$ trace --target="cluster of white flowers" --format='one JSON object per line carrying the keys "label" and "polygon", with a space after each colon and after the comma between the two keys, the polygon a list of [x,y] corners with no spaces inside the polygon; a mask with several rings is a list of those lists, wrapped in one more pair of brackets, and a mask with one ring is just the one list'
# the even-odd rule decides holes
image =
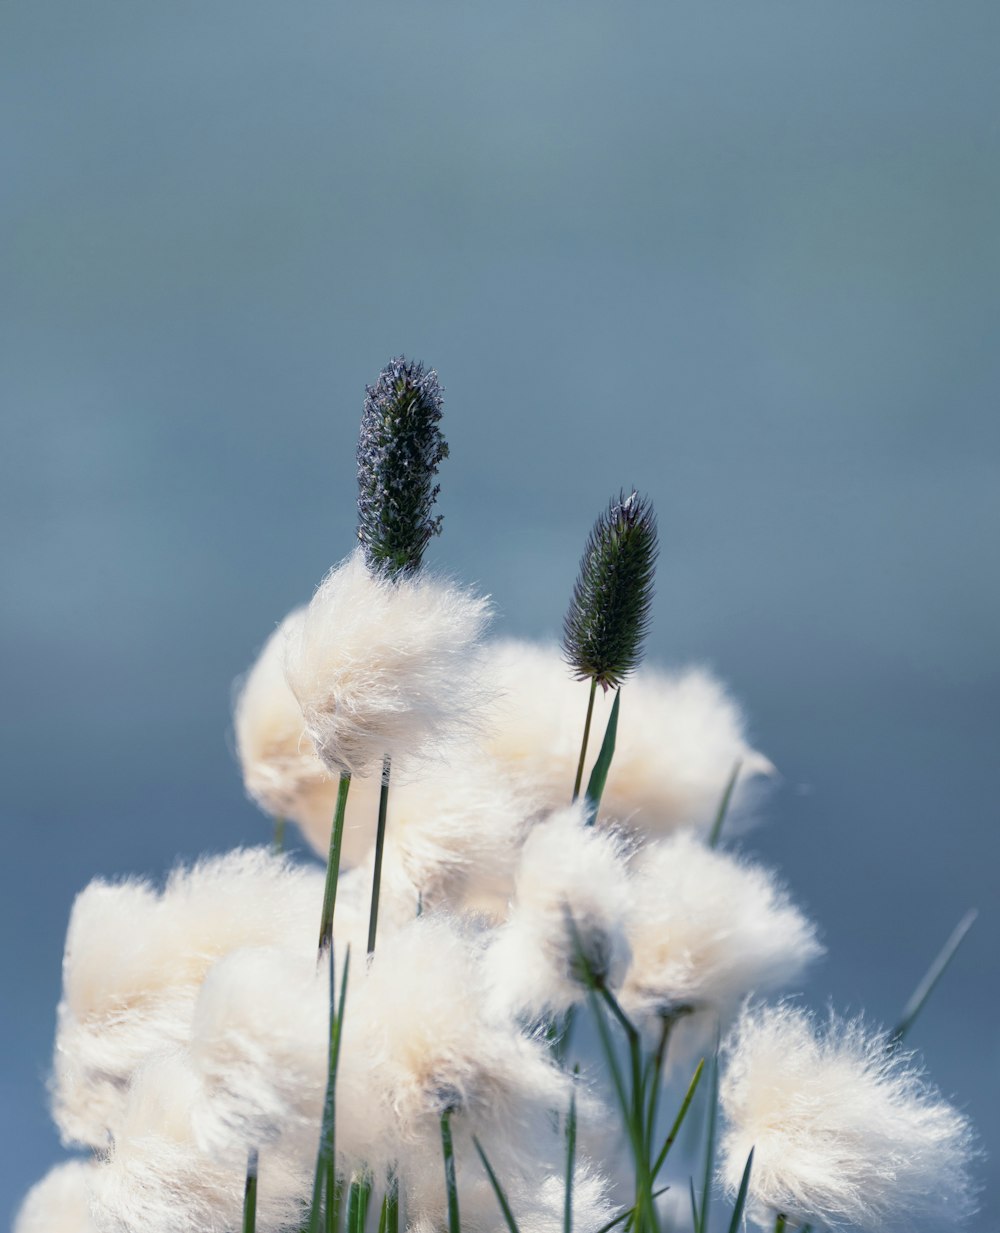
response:
{"label": "cluster of white flowers", "polygon": [[[707,841],[722,795],[738,766],[726,827],[750,815],[771,763],[748,744],[740,709],[708,673],[638,670],[623,688],[616,748],[599,811],[570,800],[586,694],[551,646],[481,640],[489,609],[485,599],[432,576],[372,574],[359,552],[325,578],[311,604],[283,620],[242,685],[234,718],[246,790],[269,814],[291,820],[325,857],[340,785],[358,779],[347,800],[330,961],[317,963],[316,929],[324,896],[324,872],[264,849],[245,849],[177,870],[161,891],[142,881],[95,882],[78,897],[69,926],[52,1082],[53,1113],[65,1141],[90,1155],[57,1167],[27,1195],[16,1233],[233,1233],[242,1227],[249,1160],[260,1233],[295,1233],[309,1227],[322,1125],[333,1127],[336,1175],[354,1196],[398,1193],[402,1226],[414,1233],[454,1229],[450,1198],[472,1233],[508,1229],[490,1167],[522,1233],[600,1233],[631,1207],[637,1233],[658,1228],[650,1197],[657,1168],[634,1160],[647,1199],[624,1180],[606,1128],[618,1124],[623,1055],[570,1068],[571,1019],[593,1014],[633,1052],[632,1114],[612,1139],[653,1146],[661,1080],[689,1080],[691,1065],[722,1036],[720,1181],[734,1195],[754,1148],[746,1213],[766,1226],[889,1229],[952,1226],[970,1210],[968,1125],[883,1038],[835,1020],[819,1035],[806,1014],[785,1004],[771,1010],[747,999],[792,985],[821,952],[815,929],[769,871]],[[366,956],[371,886],[378,869],[382,896],[378,948]],[[388,764],[394,772],[385,846],[374,847]],[[337,1032],[335,1100],[328,1102],[332,1022]]]}

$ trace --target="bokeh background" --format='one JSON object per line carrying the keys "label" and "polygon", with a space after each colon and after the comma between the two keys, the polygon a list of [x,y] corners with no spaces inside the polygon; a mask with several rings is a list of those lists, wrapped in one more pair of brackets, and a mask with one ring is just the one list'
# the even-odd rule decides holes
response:
{"label": "bokeh background", "polygon": [[[227,738],[231,684],[276,622],[353,543],[353,447],[364,385],[400,350],[436,366],[446,389],[445,529],[433,561],[494,593],[503,633],[556,633],[589,523],[614,490],[634,483],[654,497],[663,533],[651,657],[713,664],[748,706],[754,737],[784,774],[751,845],[782,869],[830,947],[806,995],[891,1022],[936,949],[968,905],[982,916],[914,1035],[937,1082],[976,1118],[987,1149],[1000,1140],[997,962],[1000,435],[1000,238],[1000,7],[993,1],[618,0],[373,0],[351,3],[311,0],[7,0],[0,9],[0,325],[3,416],[3,810],[0,1220],[60,1152],[43,1096],[71,897],[95,874],[160,873],[176,858],[267,837],[267,825],[245,801]],[[983,1231],[998,1227],[997,1156],[983,1164]]]}

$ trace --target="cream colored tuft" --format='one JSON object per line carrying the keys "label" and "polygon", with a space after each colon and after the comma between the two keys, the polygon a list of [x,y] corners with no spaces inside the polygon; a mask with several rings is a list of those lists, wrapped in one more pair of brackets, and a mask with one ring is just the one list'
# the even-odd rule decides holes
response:
{"label": "cream colored tuft", "polygon": [[71,1160],[55,1167],[30,1189],[15,1218],[12,1233],[98,1233],[90,1213],[90,1185],[96,1167],[93,1163],[80,1160]]}
{"label": "cream colored tuft", "polygon": [[623,843],[615,833],[586,826],[583,806],[577,805],[561,810],[532,830],[524,846],[516,880],[514,900],[508,923],[500,929],[490,954],[494,1002],[537,1017],[563,1011],[585,996],[587,987],[580,952],[591,972],[613,990],[619,987],[631,958],[627,930],[631,893]]}
{"label": "cream colored tuft", "polygon": [[[202,1085],[182,1052],[158,1054],[138,1071],[129,1091],[122,1121],[103,1165],[95,1172],[93,1184],[93,1214],[100,1233],[203,1233],[241,1228],[246,1159],[243,1154],[222,1160],[203,1151],[196,1141],[192,1114],[204,1097]],[[311,1168],[272,1149],[261,1153],[259,1165],[257,1227],[260,1233],[274,1233],[297,1225],[311,1182]]]}
{"label": "cream colored tuft", "polygon": [[808,1012],[784,1005],[746,1010],[725,1043],[720,1099],[727,1126],[721,1141],[721,1173],[729,1192],[736,1193],[750,1147],[755,1148],[750,1190],[753,1216],[766,1228],[773,1227],[777,1212],[787,1215],[790,1227],[807,1222],[836,1232],[857,1228],[877,1233],[910,1233],[960,1228],[976,1207],[968,1170],[973,1151],[969,1122],[926,1083],[911,1054],[888,1051],[886,1035],[870,1031],[860,1020],[844,1021],[833,1017],[819,1034]]}
{"label": "cream colored tuft", "polygon": [[478,642],[490,616],[488,600],[425,573],[393,580],[369,573],[359,549],[327,575],[308,606],[304,619],[291,630],[285,645],[285,669],[289,685],[301,705],[307,729],[321,758],[333,772],[363,776],[380,769],[386,754],[395,766],[436,754],[441,743],[465,734],[483,703],[481,676],[477,663]]}
{"label": "cream colored tuft", "polygon": [[769,992],[799,979],[809,962],[822,953],[813,926],[796,908],[768,870],[725,852],[710,850],[693,837],[683,833],[643,848],[636,859],[633,877],[634,905],[630,935],[633,959],[619,998],[628,1012],[638,1018],[709,1008],[725,1016],[750,992]]}
{"label": "cream colored tuft", "polygon": [[220,957],[243,946],[278,944],[302,951],[315,946],[324,881],[320,871],[295,865],[262,849],[244,849],[174,870],[161,894],[145,883],[130,881],[116,886],[96,880],[78,896],[71,915],[63,967],[63,996],[59,1008],[52,1088],[54,1114],[64,1140],[101,1149],[117,1127],[131,1074],[148,1057],[162,1048],[187,1042],[197,990],[210,966]]}
{"label": "cream colored tuft", "polygon": [[328,834],[337,794],[337,780],[319,758],[307,732],[301,708],[286,680],[284,666],[286,641],[303,626],[306,610],[302,607],[289,614],[267,640],[257,660],[241,683],[234,710],[234,725],[237,749],[247,793],[269,816],[294,821],[306,831],[326,827]]}
{"label": "cream colored tuft", "polygon": [[[741,774],[730,806],[731,820],[737,822],[753,802],[755,782],[774,771],[770,761],[747,744],[743,714],[721,684],[703,669],[691,668],[672,674],[644,665],[623,685],[616,750],[603,796],[601,812],[651,837],[685,827],[709,830],[735,764],[741,762]],[[540,792],[549,811],[562,806],[570,796],[578,761],[589,687],[573,679],[557,646],[504,639],[487,644],[487,656],[493,682],[502,699],[491,713],[489,751],[516,775]],[[598,692],[584,784],[601,744],[614,696]]]}

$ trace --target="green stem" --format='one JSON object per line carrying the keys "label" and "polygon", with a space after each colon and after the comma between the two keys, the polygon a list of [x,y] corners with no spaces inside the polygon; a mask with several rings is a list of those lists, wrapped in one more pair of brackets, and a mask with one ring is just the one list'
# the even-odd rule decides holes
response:
{"label": "green stem", "polygon": [[243,1219],[243,1233],[255,1233],[256,1223],[257,1190],[258,1178],[258,1154],[257,1149],[251,1149],[248,1156],[244,1196]]}
{"label": "green stem", "polygon": [[591,681],[591,685],[583,735],[572,798],[573,802],[579,797],[581,786],[592,720],[597,685],[597,681],[595,677]]}
{"label": "green stem", "polygon": [[671,1031],[676,1020],[673,1015],[662,1015],[660,1034],[652,1059],[649,1080],[649,1095],[646,1126],[646,1136],[648,1145],[652,1143],[655,1129],[661,1083],[662,1070]]}
{"label": "green stem", "polygon": [[445,1110],[441,1115],[440,1124],[447,1196],[448,1223],[449,1233],[460,1233],[460,1221],[454,1151],[449,1111]]}
{"label": "green stem", "polygon": [[280,854],[284,849],[285,841],[286,819],[283,817],[274,817],[274,824],[272,846],[272,851],[276,854]]}
{"label": "green stem", "polygon": [[740,760],[737,760],[726,783],[708,840],[708,847],[713,849],[718,845],[721,835],[723,826],[730,807],[732,797],[740,772],[742,764]]}
{"label": "green stem", "polygon": [[575,1176],[575,1157],[577,1128],[576,1095],[575,1081],[580,1067],[574,1067],[574,1086],[572,1090],[566,1128],[566,1163],[564,1205],[564,1233],[572,1233],[573,1205],[573,1192]]}
{"label": "green stem", "polygon": [[364,1233],[372,1187],[370,1176],[366,1173],[353,1177],[349,1189],[347,1219],[347,1233]]}
{"label": "green stem", "polygon": [[657,1176],[669,1152],[675,1141],[691,1105],[704,1069],[705,1059],[701,1058],[697,1066],[674,1122],[654,1165],[652,1172],[653,1180]]}
{"label": "green stem", "polygon": [[787,1226],[787,1217],[783,1214],[778,1214],[775,1224],[775,1233],[785,1233]]}
{"label": "green stem", "polygon": [[344,824],[347,800],[351,779],[350,774],[341,774],[339,783],[335,814],[332,827],[322,909],[319,939],[319,949],[320,957],[331,944],[333,935],[333,926]]}
{"label": "green stem", "polygon": [[390,777],[390,757],[385,755],[383,762],[379,804],[371,903],[367,944],[368,955],[373,954],[375,948],[380,894]]}

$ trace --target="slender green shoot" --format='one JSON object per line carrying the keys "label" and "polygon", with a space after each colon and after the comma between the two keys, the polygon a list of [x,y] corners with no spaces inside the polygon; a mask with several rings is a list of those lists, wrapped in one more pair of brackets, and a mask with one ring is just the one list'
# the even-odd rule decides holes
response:
{"label": "slender green shoot", "polygon": [[964,915],[927,971],[904,1008],[901,1018],[889,1037],[888,1048],[893,1051],[902,1043],[940,980],[951,963],[966,936],[977,919],[978,911],[972,908]]}
{"label": "slender green shoot", "polygon": [[[622,1223],[631,1219],[634,1215],[635,1211],[635,1207],[629,1207],[621,1210],[614,1218],[599,1229],[596,1233],[608,1233]],[[653,1193],[653,1200],[657,1199],[669,1190],[670,1186],[664,1186]]]}
{"label": "slender green shoot", "polygon": [[244,1193],[243,1220],[243,1233],[255,1233],[256,1225],[257,1192],[258,1178],[258,1149],[251,1149],[248,1155],[248,1159]]}
{"label": "slender green shoot", "polygon": [[692,1212],[693,1228],[696,1233],[701,1228],[701,1219],[695,1193],[693,1177],[689,1176],[689,1193]]}
{"label": "slender green shoot", "polygon": [[662,1167],[677,1137],[690,1108],[705,1067],[705,1061],[703,1057],[697,1065],[675,1120],[657,1158],[652,1171],[652,1176],[654,1181]]}
{"label": "slender green shoot", "polygon": [[708,1126],[702,1196],[700,1208],[700,1220],[694,1233],[705,1233],[708,1228],[708,1215],[710,1204],[712,1182],[715,1168],[715,1154],[718,1102],[719,1074],[718,1053],[716,1052],[712,1065],[709,1101]]}
{"label": "slender green shoot", "polygon": [[364,1233],[367,1221],[367,1217],[372,1188],[372,1181],[369,1174],[363,1173],[352,1178],[348,1195],[347,1220],[347,1233]]}
{"label": "slender green shoot", "polygon": [[[566,1126],[566,1160],[564,1202],[564,1233],[572,1233],[573,1203],[573,1192],[575,1176],[575,1160],[577,1128],[576,1091],[575,1082],[571,1094]],[[577,1065],[574,1069],[574,1081],[580,1072]]]}
{"label": "slender green shoot", "polygon": [[399,1233],[399,1183],[394,1171],[389,1178],[384,1203],[386,1218],[386,1233]]}
{"label": "slender green shoot", "polygon": [[274,821],[272,844],[272,851],[276,854],[280,854],[284,849],[285,843],[286,821],[285,817],[275,816]]}
{"label": "slender green shoot", "polygon": [[592,826],[596,819],[615,750],[619,715],[621,689],[617,688],[601,748],[591,772],[586,793],[588,824]]}
{"label": "slender green shoot", "polygon": [[477,1137],[473,1136],[473,1143],[475,1147],[495,1193],[507,1226],[509,1233],[520,1233],[520,1231],[505,1192]]}
{"label": "slender green shoot", "polygon": [[775,1224],[775,1233],[785,1233],[787,1226],[787,1219],[785,1215],[778,1213]]}
{"label": "slender green shoot", "polygon": [[672,1030],[679,1019],[690,1012],[690,1008],[682,1007],[676,1011],[661,1015],[661,1028],[656,1048],[649,1060],[646,1084],[648,1091],[648,1102],[646,1126],[647,1143],[651,1144],[654,1136],[660,1095],[662,1087],[661,1076]]}
{"label": "slender green shoot", "polygon": [[708,847],[713,849],[718,845],[726,817],[728,813],[733,795],[738,779],[742,765],[741,760],[736,760],[723,792],[708,840]]}
{"label": "slender green shoot", "polygon": [[[336,1144],[335,1091],[350,961],[349,947],[345,954],[338,1000],[335,994],[334,956],[332,945],[329,951],[330,983],[330,1026],[327,1087],[325,1094],[320,1138],[307,1233],[336,1233],[339,1221],[340,1186],[336,1174]],[[321,1225],[324,1192],[325,1196],[325,1219]]]}
{"label": "slender green shoot", "polygon": [[331,945],[333,936],[333,926],[346,807],[351,778],[350,774],[341,774],[339,782],[335,814],[331,832],[330,847],[327,866],[319,936],[319,953],[321,958],[324,951]]}
{"label": "slender green shoot", "polygon": [[588,704],[583,735],[573,791],[572,800],[576,801],[580,793],[585,762],[592,721],[597,684],[596,678],[592,678],[590,687]]}
{"label": "slender green shoot", "polygon": [[440,1122],[447,1199],[448,1225],[449,1233],[461,1233],[456,1172],[453,1141],[450,1123],[450,1111],[446,1109],[441,1115]]}
{"label": "slender green shoot", "polygon": [[379,804],[369,925],[367,943],[368,955],[374,954],[379,908],[380,892],[386,825],[390,775],[390,757],[385,755],[383,762]]}
{"label": "slender green shoot", "polygon": [[753,1147],[749,1154],[742,1177],[728,1233],[739,1233],[740,1226],[746,1204],[754,1154]]}

